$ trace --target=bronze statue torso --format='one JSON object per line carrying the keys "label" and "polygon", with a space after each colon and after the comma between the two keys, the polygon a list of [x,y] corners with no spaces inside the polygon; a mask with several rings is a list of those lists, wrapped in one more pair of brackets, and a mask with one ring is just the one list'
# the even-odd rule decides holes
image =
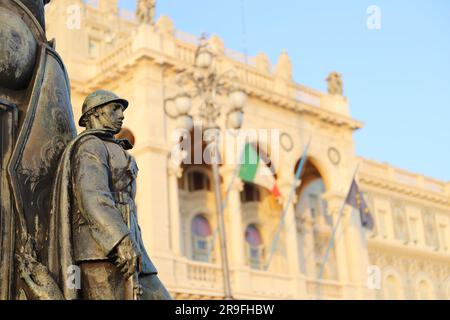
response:
{"label": "bronze statue torso", "polygon": [[[89,135],[82,138],[77,144],[73,157],[74,161],[73,184],[73,189],[76,196],[76,204],[73,209],[73,235],[75,259],[77,262],[90,261],[108,260],[113,249],[127,234],[131,236],[140,249],[143,255],[143,273],[157,273],[147,254],[143,245],[141,232],[137,222],[137,214],[134,200],[136,192],[136,181],[138,170],[135,159],[113,138],[105,139],[93,135]],[[129,216],[131,221],[127,221]]]}

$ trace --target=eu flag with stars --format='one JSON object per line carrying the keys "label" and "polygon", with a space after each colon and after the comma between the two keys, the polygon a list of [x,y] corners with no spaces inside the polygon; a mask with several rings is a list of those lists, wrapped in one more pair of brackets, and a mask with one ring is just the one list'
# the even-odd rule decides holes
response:
{"label": "eu flag with stars", "polygon": [[362,226],[370,230],[372,230],[374,226],[374,222],[373,218],[365,201],[361,192],[360,191],[355,179],[354,179],[352,183],[351,187],[346,200],[346,204],[347,204],[358,210],[359,209]]}

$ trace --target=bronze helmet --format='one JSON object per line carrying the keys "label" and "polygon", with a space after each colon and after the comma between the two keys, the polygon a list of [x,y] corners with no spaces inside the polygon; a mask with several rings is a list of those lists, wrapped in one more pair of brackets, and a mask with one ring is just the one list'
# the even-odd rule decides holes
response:
{"label": "bronze helmet", "polygon": [[112,92],[104,90],[97,90],[86,97],[82,107],[82,116],[80,117],[79,124],[80,127],[86,127],[86,121],[89,113],[96,108],[106,105],[110,103],[115,102],[119,103],[126,109],[129,104],[127,100],[121,98]]}

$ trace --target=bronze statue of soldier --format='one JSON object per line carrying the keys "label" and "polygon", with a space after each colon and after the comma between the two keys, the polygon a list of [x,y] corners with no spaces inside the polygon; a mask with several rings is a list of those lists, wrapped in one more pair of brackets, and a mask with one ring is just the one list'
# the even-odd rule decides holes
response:
{"label": "bronze statue of soldier", "polygon": [[137,220],[135,199],[138,168],[135,159],[126,151],[134,147],[126,140],[119,140],[114,137],[121,130],[124,117],[123,112],[128,108],[128,102],[111,92],[98,90],[87,97],[83,105],[79,126],[87,128],[66,149],[61,160],[55,184],[53,200],[53,213],[50,230],[49,266],[60,264],[62,273],[71,264],[79,265],[81,273],[81,290],[72,289],[66,282],[64,288],[66,297],[86,299],[170,299],[169,294],[157,277],[157,271],[146,252]]}
{"label": "bronze statue of soldier", "polygon": [[[80,124],[88,129],[77,137],[70,99],[70,85],[64,64],[55,49],[55,42],[46,38],[44,7],[51,0],[0,0],[0,212],[0,299],[166,299],[171,297],[157,277],[156,271],[145,250],[137,221],[134,200],[136,185],[137,165],[126,150],[132,147],[129,142],[116,140],[114,136],[120,129],[128,102],[109,92],[99,91],[86,98]],[[81,289],[72,283],[70,270],[81,273]]]}

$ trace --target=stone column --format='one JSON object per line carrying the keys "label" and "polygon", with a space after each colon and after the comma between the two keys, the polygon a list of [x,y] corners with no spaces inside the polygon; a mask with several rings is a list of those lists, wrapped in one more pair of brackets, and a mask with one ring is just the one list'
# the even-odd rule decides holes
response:
{"label": "stone column", "polygon": [[[351,289],[348,287],[349,273],[347,261],[348,255],[348,249],[346,240],[347,240],[343,232],[347,220],[345,214],[341,219],[340,223],[336,230],[334,243],[337,267],[338,279],[343,288],[343,292],[344,298],[351,298]],[[340,213],[345,200],[345,195],[337,192],[329,192],[323,195],[324,200],[326,200],[329,213],[333,219],[333,227],[335,226],[339,218]]]}
{"label": "stone column", "polygon": [[[245,230],[242,221],[242,217],[240,197],[240,193],[242,189],[242,182],[237,178],[235,182],[231,188],[229,196],[228,205],[227,203],[228,208],[227,212],[229,216],[230,222],[230,232],[233,236],[231,237],[230,241],[232,256],[232,267],[239,268],[245,265],[244,244],[244,234]],[[225,178],[224,181],[229,181],[229,178]]]}
{"label": "stone column", "polygon": [[346,244],[348,256],[349,280],[354,287],[353,292],[353,298],[358,299],[365,299],[369,298],[369,291],[367,287],[367,272],[369,264],[367,242],[365,231],[361,225],[359,214],[358,210],[348,207],[346,211],[345,232]]}
{"label": "stone column", "polygon": [[[232,273],[232,291],[234,296],[243,290],[242,285],[244,280],[242,270],[245,266],[245,256],[244,252],[245,244],[244,229],[242,217],[240,194],[243,186],[241,181],[237,176],[233,182],[233,178],[236,169],[235,166],[224,166],[221,170],[221,174],[223,178],[223,201],[226,201],[225,216],[228,245],[228,251],[230,259],[230,269]],[[226,190],[230,187],[229,197],[226,200]]]}
{"label": "stone column", "polygon": [[[368,254],[366,237],[361,225],[359,218],[359,212],[346,205],[343,216],[336,232],[335,243],[339,280],[345,287],[344,293],[346,298],[355,299],[364,299],[368,297],[367,283]],[[329,209],[333,216],[333,222],[335,225],[345,200],[345,195],[337,193],[329,193],[324,196],[328,202]]]}
{"label": "stone column", "polygon": [[[301,275],[300,268],[300,264],[297,234],[297,224],[295,216],[295,204],[297,201],[297,197],[296,195],[287,208],[284,227],[283,230],[286,236],[286,245],[289,274],[294,278],[292,292],[294,298],[306,297],[306,284],[303,278],[299,276]],[[281,180],[280,187],[280,192],[284,201],[283,205],[286,206],[294,181],[294,177]]]}
{"label": "stone column", "polygon": [[181,255],[181,235],[179,202],[178,185],[178,179],[181,178],[183,172],[182,168],[171,163],[169,159],[168,171],[169,199],[170,221],[170,229],[171,249],[175,257]]}
{"label": "stone column", "polygon": [[164,283],[168,282],[173,276],[173,255],[171,247],[171,228],[169,201],[169,188],[168,165],[167,159],[171,148],[166,137],[167,133],[165,125],[166,119],[162,106],[164,101],[163,86],[165,85],[161,81],[163,71],[160,65],[155,64],[150,59],[142,58],[136,65],[133,73],[133,77],[118,95],[129,97],[130,107],[125,114],[125,126],[131,128],[136,138],[136,144],[133,150],[140,170],[138,176],[136,201],[138,209],[138,216],[143,238],[144,244],[159,272]]}
{"label": "stone column", "polygon": [[301,219],[302,223],[301,230],[303,242],[303,248],[304,256],[302,257],[304,264],[305,275],[309,278],[313,279],[317,277],[316,270],[314,244],[314,239],[313,224],[314,222],[309,211],[309,209]]}

